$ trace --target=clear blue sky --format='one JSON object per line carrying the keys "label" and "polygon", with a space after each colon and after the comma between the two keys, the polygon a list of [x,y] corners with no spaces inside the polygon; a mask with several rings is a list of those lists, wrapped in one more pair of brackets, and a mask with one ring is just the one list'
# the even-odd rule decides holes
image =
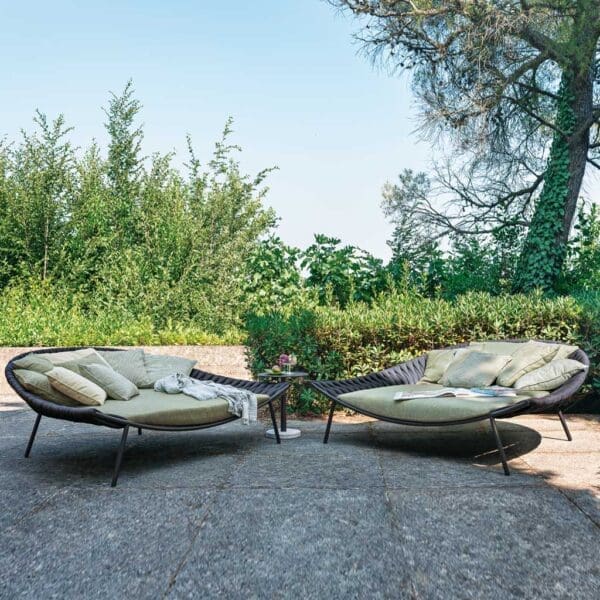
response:
{"label": "clear blue sky", "polygon": [[242,165],[251,173],[276,164],[280,170],[271,174],[268,202],[281,218],[278,234],[289,243],[305,247],[316,232],[334,235],[384,258],[390,256],[385,242],[391,230],[379,210],[381,186],[404,168],[427,169],[431,150],[413,135],[416,114],[408,84],[373,68],[350,38],[357,25],[320,0],[274,0],[211,2],[184,0],[133,0],[90,2],[55,0],[51,1],[3,2],[0,23],[0,48],[2,81],[0,134],[14,140],[21,127],[29,128],[36,107],[53,117],[62,112],[74,128],[73,141],[85,147],[93,137],[105,143],[101,106],[106,105],[109,90],[120,91],[130,77],[143,104],[142,120],[145,124],[145,153],[175,150],[183,161],[186,132],[191,134],[200,157],[207,158],[228,116],[235,118],[235,142],[243,146]]}

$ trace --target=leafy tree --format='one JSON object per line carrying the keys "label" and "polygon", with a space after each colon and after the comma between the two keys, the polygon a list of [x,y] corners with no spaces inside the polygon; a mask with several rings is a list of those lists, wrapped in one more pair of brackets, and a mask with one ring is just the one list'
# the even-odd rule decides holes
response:
{"label": "leafy tree", "polygon": [[529,226],[515,289],[551,288],[560,272],[587,163],[600,169],[600,107],[598,103],[600,16],[597,0],[502,1],[378,0],[332,0],[333,4],[348,10],[367,21],[359,37],[369,52],[396,70],[412,70],[413,87],[423,106],[423,132],[434,139],[441,134],[454,144],[451,165],[437,166],[437,180],[455,199],[449,209],[428,211],[433,222],[457,233],[492,233],[504,228]]}
{"label": "leafy tree", "polygon": [[439,239],[443,233],[440,229],[432,225],[429,220],[423,212],[427,207],[431,184],[429,178],[423,173],[415,174],[411,169],[406,169],[399,175],[398,183],[385,183],[382,193],[382,206],[384,214],[394,226],[392,237],[388,244],[392,250],[392,268],[396,274],[402,277],[408,266],[411,278],[420,280],[424,278],[428,279],[428,274],[433,263],[442,256],[439,246]]}
{"label": "leafy tree", "polygon": [[141,109],[141,104],[134,96],[133,82],[129,80],[120,96],[112,93],[108,106],[104,111],[108,119],[105,126],[109,135],[108,158],[106,164],[106,171],[112,198],[112,206],[114,223],[119,226],[119,234],[128,238],[136,231],[134,223],[139,205],[140,180],[144,173],[143,157],[141,155],[141,145],[143,138],[143,128],[134,123]]}
{"label": "leafy tree", "polygon": [[600,212],[596,204],[592,204],[588,210],[583,204],[579,209],[577,222],[574,227],[575,233],[568,249],[567,267],[562,285],[563,291],[570,292],[574,290],[596,291],[600,289]]}
{"label": "leafy tree", "polygon": [[258,244],[250,254],[247,262],[246,303],[249,310],[255,313],[269,312],[304,300],[303,280],[298,264],[301,251],[297,248],[286,245],[279,237],[270,236]]}
{"label": "leafy tree", "polygon": [[337,302],[342,307],[353,301],[370,301],[388,286],[388,276],[381,260],[375,258],[367,252],[354,246],[340,246],[341,240],[316,233],[314,243],[304,251],[301,261],[301,266],[309,272],[305,284],[316,291],[320,302],[326,304],[332,301]]}
{"label": "leafy tree", "polygon": [[231,121],[227,122],[222,139],[216,145],[213,157],[206,166],[199,164],[190,145],[189,169],[181,172],[172,165],[173,155],[157,155],[145,160],[141,155],[142,128],[135,124],[140,106],[129,83],[121,96],[112,96],[108,109],[109,148],[106,159],[95,142],[79,159],[66,139],[68,131],[62,117],[50,124],[41,113],[35,118],[39,129],[32,135],[24,133],[22,142],[14,146],[0,144],[0,287],[10,286],[14,295],[27,295],[36,285],[30,276],[48,280],[39,297],[50,295],[54,287],[63,291],[78,309],[95,315],[105,310],[121,315],[126,322],[149,323],[169,331],[186,323],[219,334],[239,325],[245,300],[249,256],[275,223],[274,211],[264,207],[266,169],[255,176],[244,175],[234,154],[240,149],[230,143]]}
{"label": "leafy tree", "polygon": [[51,123],[43,113],[38,111],[34,119],[38,130],[32,134],[22,133],[22,142],[14,147],[3,147],[0,156],[0,247],[2,251],[0,283],[6,284],[11,277],[18,275],[31,275],[44,280],[50,276],[58,261],[66,232],[65,224],[72,206],[75,181],[75,160],[73,148],[66,138],[69,130],[62,115]]}

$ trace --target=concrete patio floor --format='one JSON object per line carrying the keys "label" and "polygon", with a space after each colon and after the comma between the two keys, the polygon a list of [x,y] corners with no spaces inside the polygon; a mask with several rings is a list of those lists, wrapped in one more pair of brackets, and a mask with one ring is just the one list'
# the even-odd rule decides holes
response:
{"label": "concrete patio floor", "polygon": [[600,422],[598,417],[569,416],[574,442],[567,442],[556,417],[523,417],[499,424],[514,475],[503,476],[487,425],[425,430],[348,419],[334,424],[329,446],[322,446],[323,421],[293,422],[304,431],[301,438],[278,445],[263,436],[264,425],[245,427],[238,423],[210,430],[186,433],[147,432],[130,437],[118,488],[108,487],[120,432],[43,418],[30,460],[22,455],[35,415],[29,410],[0,411],[0,598],[302,598],[598,598],[600,584]]}

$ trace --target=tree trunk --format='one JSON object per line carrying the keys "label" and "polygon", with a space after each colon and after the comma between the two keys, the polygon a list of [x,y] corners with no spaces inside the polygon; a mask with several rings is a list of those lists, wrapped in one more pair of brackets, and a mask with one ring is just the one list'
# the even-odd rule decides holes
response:
{"label": "tree trunk", "polygon": [[513,284],[515,291],[527,292],[537,288],[548,290],[553,289],[562,270],[566,254],[567,245],[576,210],[585,169],[589,142],[589,122],[592,112],[593,91],[591,73],[577,76],[564,72],[562,78],[555,122],[560,132],[555,133],[544,177],[544,185],[533,214]]}

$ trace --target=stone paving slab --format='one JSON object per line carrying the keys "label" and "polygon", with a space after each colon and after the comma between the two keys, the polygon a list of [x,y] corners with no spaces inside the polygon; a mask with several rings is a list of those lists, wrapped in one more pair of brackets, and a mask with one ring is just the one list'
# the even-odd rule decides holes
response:
{"label": "stone paving slab", "polygon": [[568,418],[576,442],[560,441],[560,423],[542,417],[520,418],[498,424],[510,457],[511,477],[503,476],[487,425],[452,428],[417,429],[363,421],[335,422],[329,444],[323,446],[324,421],[291,421],[303,430],[302,437],[278,445],[263,436],[267,423],[245,428],[239,422],[204,431],[173,433],[131,431],[118,488],[108,487],[120,431],[44,419],[30,459],[22,455],[35,416],[29,410],[0,413],[0,599],[68,598],[346,598],[596,598],[600,583],[600,419]]}
{"label": "stone paving slab", "polygon": [[186,491],[95,490],[67,489],[56,495],[26,519],[0,532],[0,598],[155,598],[169,586],[170,578],[194,543],[201,524],[206,515],[206,506],[211,493],[200,490]]}
{"label": "stone paving slab", "polygon": [[[405,549],[394,534],[390,512],[385,501],[383,490],[310,490],[275,489],[271,490],[250,490],[241,495],[221,492],[183,568],[169,591],[169,597],[177,598],[222,596],[230,598],[409,598],[410,574],[401,566],[407,563]],[[232,563],[233,568],[227,571],[225,566]],[[233,549],[237,558],[232,560]]]}
{"label": "stone paving slab", "polygon": [[576,507],[565,502],[561,493],[548,487],[540,488],[521,487],[498,490],[440,490],[414,493],[397,490],[389,492],[392,509],[405,544],[407,563],[418,597],[435,599],[460,598],[597,598],[600,581],[600,540],[597,526],[583,517]]}

